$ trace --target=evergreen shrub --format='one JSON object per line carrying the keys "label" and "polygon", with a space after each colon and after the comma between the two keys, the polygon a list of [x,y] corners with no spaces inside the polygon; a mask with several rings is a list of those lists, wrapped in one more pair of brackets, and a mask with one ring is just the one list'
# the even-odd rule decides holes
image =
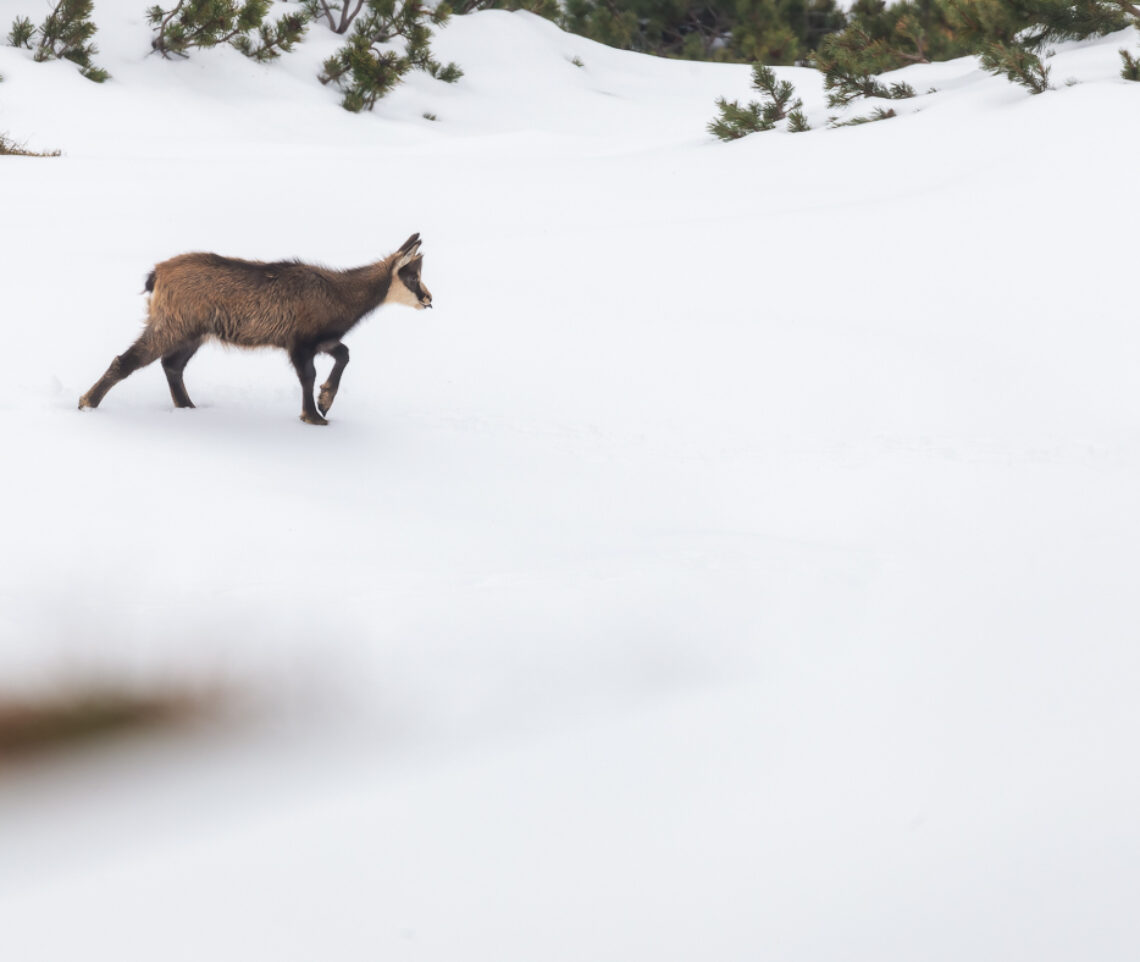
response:
{"label": "evergreen shrub", "polygon": [[[318,78],[322,84],[334,84],[342,93],[342,107],[353,112],[372,109],[376,102],[397,86],[410,71],[421,70],[444,82],[453,83],[462,77],[462,71],[455,63],[441,64],[431,54],[432,27],[446,23],[450,16],[450,7],[443,3],[433,9],[420,0],[364,0],[356,4],[357,13],[347,20],[353,25],[347,44],[325,61]],[[332,8],[326,7],[332,24]]]}
{"label": "evergreen shrub", "polygon": [[100,84],[109,78],[109,73],[93,63],[92,59],[98,52],[92,39],[98,29],[91,19],[94,0],[57,0],[48,15],[38,28],[27,17],[16,17],[7,38],[9,45],[33,50],[33,59],[38,62],[59,59],[67,60],[79,66],[81,75]]}
{"label": "evergreen shrub", "polygon": [[272,0],[180,0],[168,10],[156,5],[147,10],[147,20],[155,28],[151,46],[165,58],[188,57],[189,51],[196,48],[207,49],[226,43],[254,61],[265,62],[291,50],[303,37],[310,16],[304,12],[287,13],[272,24],[265,23]]}

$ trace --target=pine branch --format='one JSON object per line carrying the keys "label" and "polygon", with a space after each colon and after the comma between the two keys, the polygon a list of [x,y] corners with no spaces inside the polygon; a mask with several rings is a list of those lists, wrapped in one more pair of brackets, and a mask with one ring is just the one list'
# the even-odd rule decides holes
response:
{"label": "pine branch", "polygon": [[[456,82],[463,74],[454,62],[443,66],[431,56],[430,43],[432,35],[431,26],[445,23],[452,11],[443,3],[431,9],[418,0],[361,0],[364,5],[364,14],[356,20],[347,43],[323,64],[317,79],[323,84],[334,84],[342,91],[342,107],[353,112],[372,109],[376,102],[397,86],[411,70],[421,70],[444,82]],[[403,40],[402,52],[386,46],[397,40]]]}
{"label": "pine branch", "polygon": [[912,44],[916,51],[912,53],[899,49],[894,51],[898,58],[909,63],[931,63],[928,55],[926,32],[922,25],[913,14],[908,13],[903,15],[895,26],[893,33],[898,38]]}
{"label": "pine branch", "polygon": [[99,52],[92,39],[98,29],[90,19],[94,0],[58,0],[40,27],[35,28],[27,18],[17,18],[9,35],[9,42],[14,46],[24,46],[32,50],[32,39],[37,33],[39,39],[34,48],[33,59],[37,62],[59,59],[65,59],[79,66],[81,75],[95,82],[102,82],[109,78],[109,73],[93,64],[91,59]]}
{"label": "pine branch", "polygon": [[994,41],[984,44],[980,58],[981,67],[989,72],[1003,75],[1012,82],[1017,83],[1027,88],[1034,95],[1042,93],[1051,88],[1049,82],[1050,68],[1044,65],[1034,52],[1021,44]]}
{"label": "pine branch", "polygon": [[[271,4],[268,0],[223,0],[179,0],[170,11],[154,5],[147,13],[148,21],[156,28],[151,47],[165,57],[189,57],[189,50],[229,44],[244,55],[258,62],[267,62],[290,50],[300,40],[315,9],[311,3],[302,12],[285,14],[274,24],[264,23]],[[252,36],[256,32],[257,42]]]}
{"label": "pine branch", "polygon": [[788,116],[788,123],[787,130],[792,133],[811,131],[811,128],[802,110],[798,109],[790,112]]}
{"label": "pine branch", "polygon": [[1121,75],[1123,79],[1130,81],[1140,81],[1140,59],[1135,58],[1128,50],[1122,48],[1118,51],[1122,61]]}
{"label": "pine branch", "polygon": [[774,123],[764,119],[762,106],[754,101],[743,107],[736,101],[728,101],[724,98],[719,98],[715,103],[721,115],[706,126],[707,131],[724,142],[739,139],[750,134],[772,129]]}
{"label": "pine branch", "polygon": [[37,30],[30,19],[23,17],[17,17],[14,21],[7,39],[9,46],[31,49],[31,40]]}
{"label": "pine branch", "polygon": [[788,129],[793,132],[802,132],[810,129],[802,110],[802,99],[794,99],[794,86],[788,81],[779,81],[772,69],[764,64],[754,64],[752,82],[753,88],[766,95],[768,99],[763,103],[752,101],[742,108],[737,101],[728,101],[722,97],[715,102],[721,115],[705,126],[708,132],[725,141],[738,139],[749,134],[774,129],[780,120],[789,119]]}
{"label": "pine branch", "polygon": [[244,55],[260,63],[268,62],[291,50],[301,40],[308,23],[306,14],[287,14],[272,25],[262,23],[258,27],[259,42],[255,45],[248,35],[244,34],[231,41],[232,46]]}
{"label": "pine branch", "polygon": [[862,116],[858,116],[848,120],[840,122],[833,121],[832,126],[836,128],[850,126],[856,126],[888,119],[895,118],[897,115],[893,108],[876,107],[870,115]]}

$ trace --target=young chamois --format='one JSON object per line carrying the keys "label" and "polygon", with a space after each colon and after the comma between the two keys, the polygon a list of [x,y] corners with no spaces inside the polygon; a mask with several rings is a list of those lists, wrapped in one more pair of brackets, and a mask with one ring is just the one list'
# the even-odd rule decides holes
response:
{"label": "young chamois", "polygon": [[[364,317],[384,303],[399,303],[418,309],[431,308],[431,294],[421,281],[422,258],[418,233],[411,236],[396,252],[373,264],[341,272],[294,261],[271,263],[240,260],[209,253],[189,253],[158,263],[147,279],[146,291],[150,293],[146,328],[136,342],[113,361],[103,376],[79,399],[79,409],[97,407],[110,388],[139,368],[161,358],[175,407],[194,407],[183,383],[184,367],[207,337],[243,347],[273,346],[287,350],[302,387],[302,421],[324,426],[350,354],[340,339]],[[332,355],[335,364],[314,405],[315,356],[319,351]]]}

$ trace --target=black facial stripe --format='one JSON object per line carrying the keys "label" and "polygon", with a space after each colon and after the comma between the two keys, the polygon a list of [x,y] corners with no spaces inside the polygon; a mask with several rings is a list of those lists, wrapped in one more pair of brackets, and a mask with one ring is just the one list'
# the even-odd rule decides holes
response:
{"label": "black facial stripe", "polygon": [[400,272],[400,279],[408,289],[411,292],[418,298],[422,298],[423,294],[418,273],[410,273]]}

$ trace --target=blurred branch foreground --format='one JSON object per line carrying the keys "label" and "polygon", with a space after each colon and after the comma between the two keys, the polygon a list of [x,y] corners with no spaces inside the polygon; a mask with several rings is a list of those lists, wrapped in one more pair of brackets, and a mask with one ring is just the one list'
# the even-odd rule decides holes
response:
{"label": "blurred branch foreground", "polygon": [[9,761],[41,753],[91,745],[118,737],[187,723],[203,716],[217,700],[216,695],[174,690],[137,691],[109,686],[76,686],[45,695],[6,695],[0,691],[0,769]]}

